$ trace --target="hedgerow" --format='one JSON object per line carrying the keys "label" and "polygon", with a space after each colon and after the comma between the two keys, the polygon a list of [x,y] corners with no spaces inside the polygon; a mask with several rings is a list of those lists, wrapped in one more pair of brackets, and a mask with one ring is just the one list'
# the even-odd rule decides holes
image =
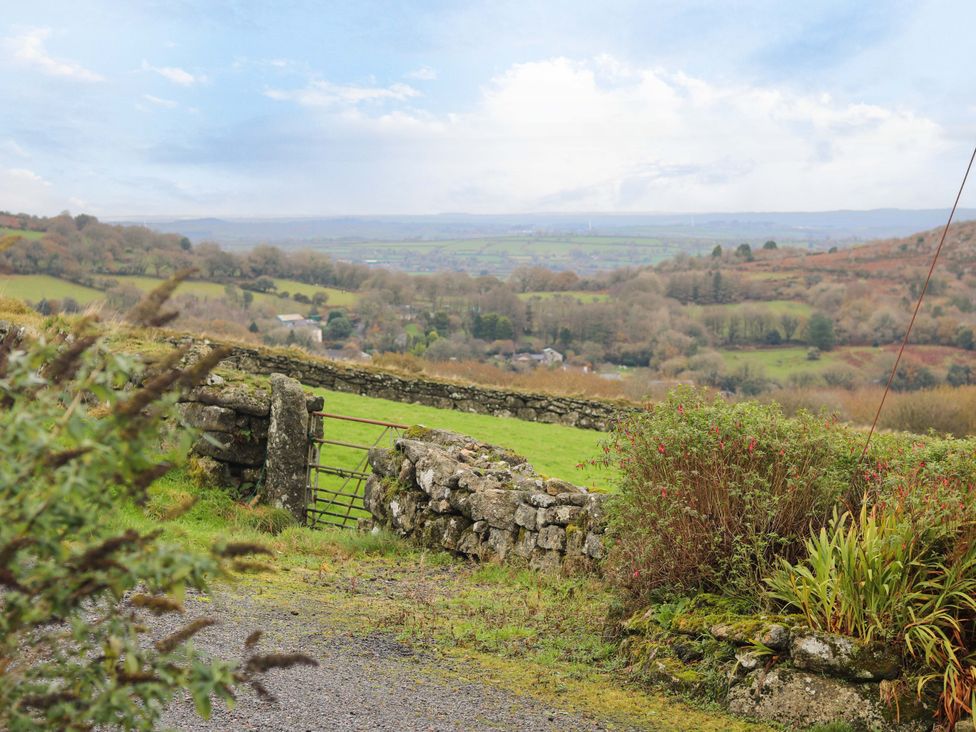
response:
{"label": "hedgerow", "polygon": [[744,599],[754,606],[802,613],[810,627],[891,644],[919,679],[919,690],[938,687],[941,720],[949,725],[976,705],[976,441],[899,433],[877,434],[862,461],[861,456],[867,435],[832,418],[801,411],[788,419],[776,404],[729,403],[685,388],[645,412],[622,419],[605,445],[605,460],[618,465],[623,483],[613,508],[613,542],[607,568],[640,599],[656,600],[706,591]]}

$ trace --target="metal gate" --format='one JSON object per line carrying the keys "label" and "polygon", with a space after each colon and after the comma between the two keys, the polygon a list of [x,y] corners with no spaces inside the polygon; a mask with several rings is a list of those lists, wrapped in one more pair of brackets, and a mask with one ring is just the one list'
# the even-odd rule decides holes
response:
{"label": "metal gate", "polygon": [[[363,499],[364,485],[370,474],[367,458],[369,449],[373,447],[393,447],[393,443],[410,426],[394,423],[322,412],[316,412],[313,416],[322,420],[322,436],[311,436],[309,442],[308,472],[306,496],[306,525],[313,527],[330,527],[355,528],[361,518],[369,518]],[[340,435],[349,439],[341,440],[334,437]]]}

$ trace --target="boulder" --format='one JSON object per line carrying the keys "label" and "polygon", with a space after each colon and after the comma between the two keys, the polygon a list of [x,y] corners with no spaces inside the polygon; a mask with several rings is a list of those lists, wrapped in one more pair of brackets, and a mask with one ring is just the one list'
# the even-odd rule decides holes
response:
{"label": "boulder", "polygon": [[265,463],[266,453],[266,444],[264,440],[256,439],[241,432],[228,433],[224,432],[204,432],[191,448],[195,454],[212,458],[221,462],[255,467]]}
{"label": "boulder", "polygon": [[392,526],[403,535],[407,535],[417,527],[419,513],[426,505],[426,497],[416,491],[404,491],[397,494],[394,499],[390,501],[389,506]]}
{"label": "boulder", "polygon": [[560,479],[551,478],[545,481],[544,486],[546,493],[553,497],[567,493],[586,493],[583,489],[568,482]]}
{"label": "boulder", "polygon": [[514,554],[525,559],[529,559],[537,545],[537,540],[538,536],[537,532],[522,529],[519,532],[514,544],[513,551]]}
{"label": "boulder", "polygon": [[539,532],[537,542],[538,546],[543,549],[550,550],[561,551],[565,548],[566,542],[566,532],[564,528],[557,526],[544,526]]}
{"label": "boulder", "polygon": [[931,721],[917,718],[909,699],[900,705],[900,722],[895,721],[895,708],[887,706],[881,701],[877,683],[857,683],[783,667],[777,667],[765,673],[761,668],[749,674],[742,683],[732,686],[727,697],[731,713],[779,723],[791,729],[806,729],[814,726],[842,722],[857,730],[888,730],[892,732],[920,732],[929,728]]}
{"label": "boulder", "polygon": [[605,550],[603,541],[600,535],[592,532],[587,534],[584,544],[584,550],[585,554],[595,560],[601,560],[605,555]]}
{"label": "boulder", "polygon": [[517,525],[532,531],[536,529],[536,522],[537,512],[535,508],[525,504],[520,504],[515,511],[514,520]]}
{"label": "boulder", "polygon": [[565,526],[573,522],[577,519],[584,513],[584,509],[578,506],[566,505],[558,505],[545,509],[539,509],[537,516],[537,522],[541,525],[552,524]]}
{"label": "boulder", "polygon": [[[438,488],[449,489],[458,485],[458,477],[456,471],[456,461],[444,452],[436,451],[422,457],[415,463],[415,480],[418,486],[431,497]],[[449,495],[445,493],[439,497],[445,498]]]}
{"label": "boulder", "polygon": [[493,527],[510,531],[515,529],[514,513],[521,502],[523,494],[515,491],[500,489],[490,489],[474,493],[470,496],[469,503],[472,519],[476,521],[484,520]]}
{"label": "boulder", "polygon": [[364,494],[363,498],[365,507],[374,518],[381,521],[387,518],[387,513],[386,494],[385,487],[380,478],[375,474],[367,478],[364,488]]}
{"label": "boulder", "polygon": [[527,501],[530,505],[539,508],[548,508],[556,504],[556,498],[545,493],[534,493],[528,496]]}
{"label": "boulder", "polygon": [[533,550],[532,555],[529,561],[529,567],[537,571],[559,571],[562,566],[562,554],[557,551],[550,551],[538,547]]}
{"label": "boulder", "polygon": [[215,405],[209,405],[193,402],[178,404],[179,417],[188,425],[209,432],[222,432],[231,433],[240,429],[237,412],[228,408]]}
{"label": "boulder", "polygon": [[793,664],[799,669],[857,680],[872,680],[895,679],[902,673],[899,657],[887,646],[877,643],[870,643],[847,637],[813,630],[803,630],[794,633],[790,642],[790,652]]}
{"label": "boulder", "polygon": [[[227,408],[239,413],[262,417],[267,417],[270,411],[271,397],[266,391],[238,383],[227,386],[201,386],[190,391],[181,401],[186,402],[197,402],[207,405],[214,405]],[[303,394],[301,409],[307,414],[304,404]]]}
{"label": "boulder", "polygon": [[561,505],[583,507],[587,505],[589,501],[589,496],[585,493],[570,493],[561,493],[555,496],[556,502]]}
{"label": "boulder", "polygon": [[470,528],[471,523],[462,517],[454,516],[450,516],[447,521],[442,538],[442,546],[446,549],[453,551],[458,549],[458,546],[464,531]]}
{"label": "boulder", "polygon": [[758,616],[758,617],[731,618],[727,621],[712,625],[708,630],[715,639],[742,646],[749,645],[756,642],[776,651],[786,651],[789,647],[791,635],[790,630],[784,623]]}
{"label": "boulder", "polygon": [[399,471],[400,465],[399,455],[396,452],[386,448],[374,447],[367,452],[367,460],[373,471],[375,473],[383,477],[396,477]]}
{"label": "boulder", "polygon": [[486,544],[490,550],[492,557],[500,561],[504,560],[507,555],[512,549],[514,545],[512,532],[500,529],[492,528],[489,532],[488,538]]}

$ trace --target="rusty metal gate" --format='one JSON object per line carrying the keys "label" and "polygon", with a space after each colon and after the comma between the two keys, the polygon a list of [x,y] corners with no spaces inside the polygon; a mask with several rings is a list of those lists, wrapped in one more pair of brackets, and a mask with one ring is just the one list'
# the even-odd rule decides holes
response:
{"label": "rusty metal gate", "polygon": [[[322,424],[321,435],[309,437],[308,472],[306,496],[306,525],[313,527],[330,527],[355,528],[361,518],[370,517],[363,501],[364,485],[371,472],[367,460],[368,450],[374,447],[392,447],[394,442],[407,429],[407,425],[322,412],[316,412],[313,416],[320,419]],[[344,440],[336,439],[337,435],[348,437]]]}

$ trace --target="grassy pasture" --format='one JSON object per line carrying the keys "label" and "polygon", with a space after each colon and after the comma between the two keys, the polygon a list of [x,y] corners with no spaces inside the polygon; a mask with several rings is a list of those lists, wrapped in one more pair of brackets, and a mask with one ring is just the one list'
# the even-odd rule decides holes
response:
{"label": "grassy pasture", "polygon": [[[577,465],[601,454],[600,445],[605,436],[596,431],[441,409],[319,389],[315,392],[325,397],[325,411],[330,413],[412,425],[416,424],[459,432],[483,441],[509,448],[522,455],[543,475],[560,478],[584,486],[610,489],[614,477],[610,472],[589,466],[578,470]],[[370,425],[326,419],[325,429],[334,439],[361,444],[373,444],[382,429]],[[362,457],[360,452],[326,446],[342,467],[353,467],[356,460]]]}
{"label": "grassy pasture", "polygon": [[[177,290],[176,295],[192,295],[202,299],[219,299],[225,297],[225,285],[213,282],[190,280],[182,283]],[[149,292],[159,286],[163,280],[147,276],[127,275],[110,275],[111,278],[116,280],[121,284],[127,284],[132,285],[145,292]],[[288,303],[274,296],[261,293],[253,293],[255,302]]]}
{"label": "grassy pasture", "polygon": [[582,291],[561,291],[557,292],[539,291],[531,292],[519,293],[518,296],[521,300],[544,299],[551,299],[562,296],[573,298],[583,303],[598,302],[609,301],[610,295],[604,292]]}
{"label": "grassy pasture", "polygon": [[35,303],[43,299],[62,299],[70,297],[76,300],[79,304],[86,305],[102,298],[104,294],[98,290],[73,283],[48,275],[0,275],[0,296],[4,296],[29,301]]}
{"label": "grassy pasture", "polygon": [[29,240],[40,240],[45,234],[45,232],[23,230],[0,226],[0,237],[8,235],[14,235]]}
{"label": "grassy pasture", "polygon": [[691,304],[683,306],[690,316],[701,318],[706,309],[715,310],[720,309],[729,313],[741,314],[743,310],[762,309],[776,316],[787,315],[806,318],[813,312],[813,308],[806,303],[788,300],[772,300],[768,301],[750,301],[746,302],[704,306]]}
{"label": "grassy pasture", "polygon": [[733,370],[743,365],[762,368],[768,377],[779,380],[784,380],[791,374],[803,372],[818,373],[832,366],[838,365],[841,361],[838,351],[824,352],[819,360],[810,361],[806,358],[809,348],[804,346],[762,349],[738,350],[723,350],[719,351],[729,369]]}
{"label": "grassy pasture", "polygon": [[327,307],[353,307],[359,300],[359,293],[352,292],[330,287],[315,285],[287,279],[273,278],[278,291],[285,291],[291,294],[304,294],[310,298],[319,292],[325,292],[328,296]]}

